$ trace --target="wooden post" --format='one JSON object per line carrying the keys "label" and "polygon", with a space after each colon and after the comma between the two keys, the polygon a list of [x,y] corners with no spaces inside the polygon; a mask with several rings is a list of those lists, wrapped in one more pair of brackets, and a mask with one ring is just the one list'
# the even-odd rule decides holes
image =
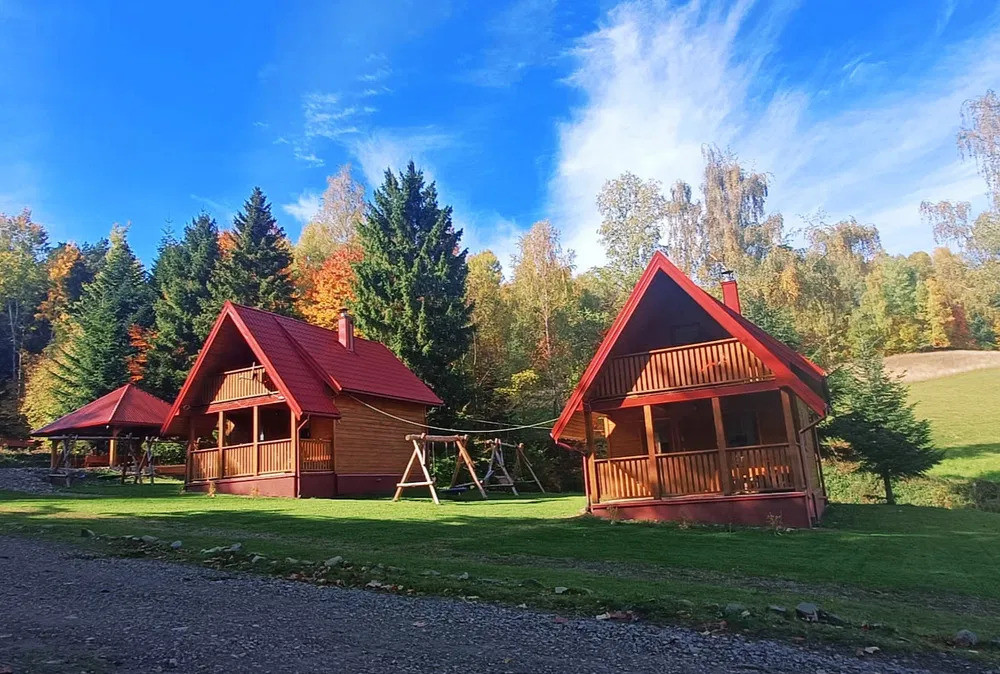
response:
{"label": "wooden post", "polygon": [[805,489],[801,454],[799,450],[791,407],[791,398],[787,390],[782,387],[781,394],[782,406],[788,446],[788,458],[790,467],[792,471],[795,488],[800,491]]}
{"label": "wooden post", "polygon": [[54,440],[50,440],[50,469],[53,470],[57,468],[58,464],[58,441]]}
{"label": "wooden post", "polygon": [[223,477],[223,467],[224,469],[223,453],[225,430],[224,410],[220,410],[218,414],[218,420],[217,463],[216,479]]}
{"label": "wooden post", "polygon": [[299,434],[298,417],[290,410],[290,418],[291,450],[293,455],[294,467],[294,472],[295,498],[300,497],[301,485],[301,459],[299,449]]}
{"label": "wooden post", "polygon": [[112,429],[111,438],[109,441],[109,468],[112,469],[116,466],[117,456],[117,438],[119,430],[117,427]]}
{"label": "wooden post", "polygon": [[252,428],[253,436],[252,440],[253,466],[253,473],[255,476],[259,475],[259,405],[253,405],[253,417]]}
{"label": "wooden post", "polygon": [[588,506],[599,502],[600,496],[599,485],[596,472],[596,448],[594,438],[592,413],[586,406],[583,411],[585,428],[585,434],[587,453],[586,457],[587,467],[587,488]]}
{"label": "wooden post", "polygon": [[727,448],[727,444],[721,408],[721,402],[719,397],[712,397],[712,405],[714,422],[718,451],[718,455],[720,479],[720,485],[724,494],[731,494],[733,483],[732,473],[729,466]]}
{"label": "wooden post", "polygon": [[185,484],[188,485],[192,481],[193,459],[192,452],[197,449],[197,436],[196,419],[199,418],[192,414],[189,418],[188,429],[188,436],[187,451],[185,459]]}
{"label": "wooden post", "polygon": [[647,473],[648,481],[648,486],[650,493],[654,498],[658,499],[662,497],[662,490],[661,479],[658,466],[656,439],[651,405],[643,405],[643,411],[645,430],[645,437],[649,464]]}

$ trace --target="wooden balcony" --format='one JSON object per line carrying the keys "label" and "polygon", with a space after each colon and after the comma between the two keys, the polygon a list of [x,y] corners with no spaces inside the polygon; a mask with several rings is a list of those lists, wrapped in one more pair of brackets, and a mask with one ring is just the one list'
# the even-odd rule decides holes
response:
{"label": "wooden balcony", "polygon": [[[246,477],[272,474],[291,473],[295,472],[295,457],[293,453],[292,439],[285,439],[196,450],[189,452],[189,483],[225,478]],[[301,439],[299,443],[301,456],[300,468],[304,472],[330,471],[333,465],[332,441],[327,440]]]}
{"label": "wooden balcony", "polygon": [[[672,498],[722,494],[749,494],[796,490],[789,446],[785,444],[730,448],[723,453],[716,449],[660,454],[651,457],[646,455],[593,460],[596,493],[593,501],[602,503],[637,499]],[[725,456],[727,470],[720,470],[720,461]]]}
{"label": "wooden balcony", "polygon": [[218,403],[229,402],[273,394],[279,391],[270,379],[263,366],[253,366],[224,372],[211,379],[205,399],[205,403]]}
{"label": "wooden balcony", "polygon": [[605,363],[592,388],[592,399],[619,399],[631,396],[729,384],[758,382],[773,379],[774,375],[763,362],[735,338],[631,354],[612,358]]}

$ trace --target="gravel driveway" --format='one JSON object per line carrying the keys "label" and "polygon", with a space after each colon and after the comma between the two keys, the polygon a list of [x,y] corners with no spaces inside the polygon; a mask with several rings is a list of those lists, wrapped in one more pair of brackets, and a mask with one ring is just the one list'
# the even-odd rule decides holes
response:
{"label": "gravel driveway", "polygon": [[732,635],[704,636],[688,629],[585,620],[565,620],[546,613],[445,599],[409,598],[367,591],[333,588],[247,575],[233,575],[202,568],[154,561],[99,556],[68,545],[0,536],[0,672],[254,672],[436,672],[612,673],[617,672],[868,672],[979,671],[973,665],[941,658],[922,659],[920,668],[912,661],[873,657],[861,659],[831,651],[805,651],[783,643],[744,640]]}

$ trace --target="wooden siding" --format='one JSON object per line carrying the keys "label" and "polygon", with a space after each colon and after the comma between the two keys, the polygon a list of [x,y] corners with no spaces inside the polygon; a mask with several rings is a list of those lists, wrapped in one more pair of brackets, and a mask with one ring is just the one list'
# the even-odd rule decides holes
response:
{"label": "wooden siding", "polygon": [[[422,404],[362,396],[340,395],[334,400],[343,417],[337,422],[334,456],[335,471],[339,474],[401,474],[412,452],[412,444],[404,439],[407,434],[424,432],[426,406]],[[379,409],[419,425],[405,423],[379,413],[361,404],[358,399]]]}
{"label": "wooden siding", "polygon": [[209,379],[206,391],[202,403],[221,403],[268,395],[278,391],[263,366],[258,365],[249,367],[226,371]]}
{"label": "wooden siding", "polygon": [[610,358],[604,365],[590,389],[589,397],[596,400],[620,398],[637,395],[762,381],[773,379],[773,374],[760,359],[736,339],[724,339],[718,341],[693,344],[624,355]]}

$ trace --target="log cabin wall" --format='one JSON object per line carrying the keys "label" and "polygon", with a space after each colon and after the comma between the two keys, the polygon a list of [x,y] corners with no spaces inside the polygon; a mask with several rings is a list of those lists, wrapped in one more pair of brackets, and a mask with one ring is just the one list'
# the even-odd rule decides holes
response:
{"label": "log cabin wall", "polygon": [[[393,419],[368,408],[349,395],[339,395],[334,401],[343,416],[336,424],[336,439],[334,451],[335,470],[339,474],[375,474],[400,475],[405,468],[413,449],[412,443],[405,441],[406,434],[421,433],[425,429]],[[426,407],[421,404],[358,395],[357,398],[379,409],[421,425],[426,424]]]}
{"label": "log cabin wall", "polygon": [[605,435],[607,439],[609,457],[613,458],[646,455],[644,440],[645,431],[642,408],[625,408],[609,412],[605,424]]}

